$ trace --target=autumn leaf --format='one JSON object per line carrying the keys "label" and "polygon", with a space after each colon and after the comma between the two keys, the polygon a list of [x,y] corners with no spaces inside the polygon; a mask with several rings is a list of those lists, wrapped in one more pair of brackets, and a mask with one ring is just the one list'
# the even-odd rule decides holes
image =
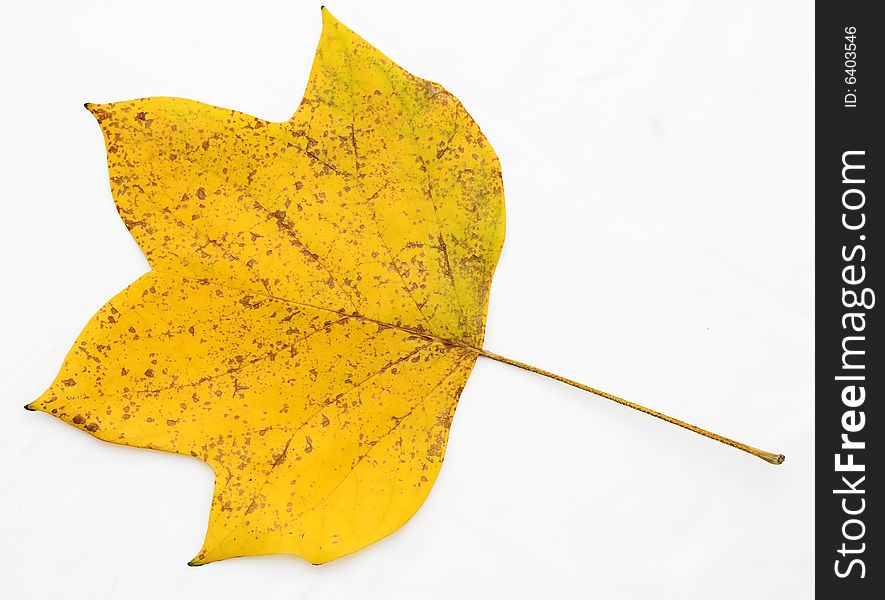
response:
{"label": "autumn leaf", "polygon": [[196,456],[214,467],[216,482],[206,540],[193,565],[240,555],[290,552],[319,564],[354,551],[398,529],[422,504],[439,472],[455,405],[481,347],[491,278],[504,238],[504,209],[500,167],[491,146],[459,102],[437,84],[411,76],[324,11],[323,31],[305,98],[289,122],[275,123],[189,100],[161,98],[88,106],[105,134],[112,192],[120,214],[153,269],[103,306],[80,335],[52,387],[33,405],[103,440]]}
{"label": "autumn leaf", "polygon": [[216,475],[206,538],[193,566],[236,556],[291,552],[319,564],[355,551],[399,529],[420,507],[439,473],[456,404],[477,357],[485,356],[553,377],[746,450],[743,445],[578,383],[482,349],[491,279],[504,241],[504,201],[500,167],[493,149],[459,101],[437,84],[410,75],[323,10],[323,29],[305,97],[290,121],[272,122],[190,100],[162,97],[87,106],[105,133],[111,189],[118,211],[150,263],[151,270],[105,304],[83,329],[51,387],[27,408],[52,414],[102,440],[194,456],[210,464]]}

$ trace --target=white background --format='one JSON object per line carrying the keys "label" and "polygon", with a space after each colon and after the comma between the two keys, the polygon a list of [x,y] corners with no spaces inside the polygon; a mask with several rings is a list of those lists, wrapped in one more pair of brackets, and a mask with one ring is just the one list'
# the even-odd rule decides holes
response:
{"label": "white background", "polygon": [[426,504],[403,529],[369,548],[319,568],[291,556],[237,559],[195,568],[185,566],[203,540],[212,488],[212,470],[194,459],[104,444],[50,417],[21,409],[48,386],[81,327],[104,302],[148,268],[111,203],[101,130],[81,104],[159,95],[188,97],[274,120],[286,120],[300,101],[321,27],[319,2],[33,1],[6,4],[1,25],[0,340],[0,595],[4,598],[651,598],[805,599],[812,596],[812,263],[812,2],[372,2],[330,1],[331,12],[408,70],[441,83],[461,99],[497,150],[504,170],[508,236],[493,284],[486,348],[563,374],[788,457],[779,468],[630,410],[529,373],[480,359],[461,398],[443,470]]}

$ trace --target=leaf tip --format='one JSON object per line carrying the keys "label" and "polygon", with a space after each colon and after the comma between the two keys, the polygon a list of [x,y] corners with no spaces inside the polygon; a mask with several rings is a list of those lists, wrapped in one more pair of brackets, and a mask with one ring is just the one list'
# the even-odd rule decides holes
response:
{"label": "leaf tip", "polygon": [[195,557],[188,561],[187,565],[191,567],[196,567],[203,566],[210,563],[215,561],[218,558],[211,557],[207,557],[207,552],[204,546],[200,551]]}
{"label": "leaf tip", "polygon": [[336,18],[331,14],[328,8],[327,9],[325,5],[321,5],[321,14],[323,26],[332,25],[338,22]]}
{"label": "leaf tip", "polygon": [[49,412],[47,400],[47,395],[45,392],[43,395],[25,405],[23,408],[30,412]]}

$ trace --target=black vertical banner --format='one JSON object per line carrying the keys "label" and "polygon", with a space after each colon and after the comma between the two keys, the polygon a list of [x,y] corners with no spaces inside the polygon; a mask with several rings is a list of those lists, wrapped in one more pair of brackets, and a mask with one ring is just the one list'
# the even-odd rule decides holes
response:
{"label": "black vertical banner", "polygon": [[884,411],[880,408],[885,390],[882,319],[883,270],[882,239],[885,234],[885,217],[882,179],[885,175],[883,145],[883,98],[879,79],[885,76],[885,63],[881,59],[883,38],[882,25],[874,15],[879,7],[874,3],[830,1],[816,3],[815,60],[816,147],[815,152],[815,236],[816,486],[816,596],[822,598],[881,598],[885,576],[882,547],[885,541],[880,530],[883,508],[882,467],[885,442]]}

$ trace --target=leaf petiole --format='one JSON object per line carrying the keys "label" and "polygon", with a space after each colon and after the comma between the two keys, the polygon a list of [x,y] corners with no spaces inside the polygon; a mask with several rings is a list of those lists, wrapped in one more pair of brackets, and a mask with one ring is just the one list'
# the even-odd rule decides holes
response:
{"label": "leaf petiole", "polygon": [[497,354],[483,349],[474,349],[481,356],[547,377],[601,397],[683,428],[708,438],[748,453],[761,459],[771,464],[778,465],[784,462],[786,456],[762,450],[720,435],[614,395],[545,370]]}

